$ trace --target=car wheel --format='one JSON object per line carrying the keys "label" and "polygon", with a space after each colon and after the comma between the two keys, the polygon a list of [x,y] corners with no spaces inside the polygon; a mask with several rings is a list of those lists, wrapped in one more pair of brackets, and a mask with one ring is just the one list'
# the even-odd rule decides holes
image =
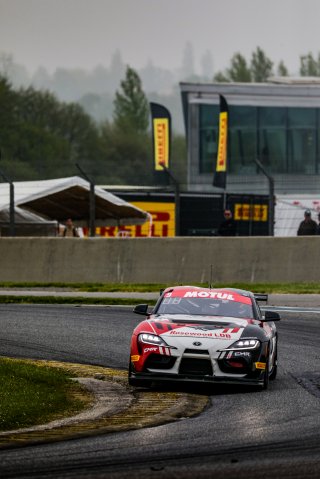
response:
{"label": "car wheel", "polygon": [[269,375],[270,380],[272,380],[276,379],[277,373],[277,350],[276,348],[276,352],[275,354],[273,366],[270,376]]}

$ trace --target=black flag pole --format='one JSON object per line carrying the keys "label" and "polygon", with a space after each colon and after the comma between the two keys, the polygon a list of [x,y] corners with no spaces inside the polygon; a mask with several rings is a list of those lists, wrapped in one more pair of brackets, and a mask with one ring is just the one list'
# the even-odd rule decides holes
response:
{"label": "black flag pole", "polygon": [[226,205],[226,195],[227,173],[227,153],[228,131],[228,105],[226,100],[223,95],[219,95],[220,101],[219,128],[219,134],[218,149],[216,161],[216,166],[214,174],[213,182],[213,186],[224,189],[224,209]]}

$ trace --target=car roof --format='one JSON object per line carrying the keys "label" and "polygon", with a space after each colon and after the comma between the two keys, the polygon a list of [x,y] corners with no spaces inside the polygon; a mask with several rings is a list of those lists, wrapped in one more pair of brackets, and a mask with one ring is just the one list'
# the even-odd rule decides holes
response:
{"label": "car roof", "polygon": [[254,297],[254,296],[252,292],[246,290],[234,288],[208,288],[189,285],[179,285],[181,286],[177,286],[169,287],[161,291],[161,294],[170,293],[168,292],[182,293],[185,291],[211,292],[224,293],[228,292],[231,293],[233,292],[241,296],[248,297],[250,297],[253,301]]}

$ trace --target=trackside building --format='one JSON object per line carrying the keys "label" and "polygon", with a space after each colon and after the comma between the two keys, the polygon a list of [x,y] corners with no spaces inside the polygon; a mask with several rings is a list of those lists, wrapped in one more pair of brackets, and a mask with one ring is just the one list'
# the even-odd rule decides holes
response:
{"label": "trackside building", "polygon": [[212,183],[218,144],[219,104],[219,95],[223,95],[227,101],[229,110],[227,193],[268,194],[268,183],[254,161],[258,158],[274,181],[276,194],[318,194],[320,188],[320,79],[283,79],[274,79],[274,83],[255,84],[251,83],[226,83],[206,84],[180,83],[184,119],[188,148],[188,191],[220,191],[213,188]]}

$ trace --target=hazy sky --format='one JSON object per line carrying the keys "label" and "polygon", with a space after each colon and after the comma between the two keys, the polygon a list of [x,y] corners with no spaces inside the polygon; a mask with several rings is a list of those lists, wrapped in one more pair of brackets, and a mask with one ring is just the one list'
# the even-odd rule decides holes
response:
{"label": "hazy sky", "polygon": [[91,69],[100,64],[108,66],[113,53],[118,48],[121,52],[123,61],[134,68],[141,68],[150,60],[158,66],[176,69],[180,67],[186,42],[193,44],[196,68],[200,74],[200,59],[208,49],[212,54],[215,72],[228,66],[232,55],[239,51],[249,59],[253,50],[259,45],[276,64],[283,59],[291,74],[298,73],[300,56],[311,51],[316,57],[320,51],[320,0],[0,0],[0,52],[11,53],[16,62],[24,64],[31,73],[41,64],[52,72],[59,66],[71,68],[78,67]]}

